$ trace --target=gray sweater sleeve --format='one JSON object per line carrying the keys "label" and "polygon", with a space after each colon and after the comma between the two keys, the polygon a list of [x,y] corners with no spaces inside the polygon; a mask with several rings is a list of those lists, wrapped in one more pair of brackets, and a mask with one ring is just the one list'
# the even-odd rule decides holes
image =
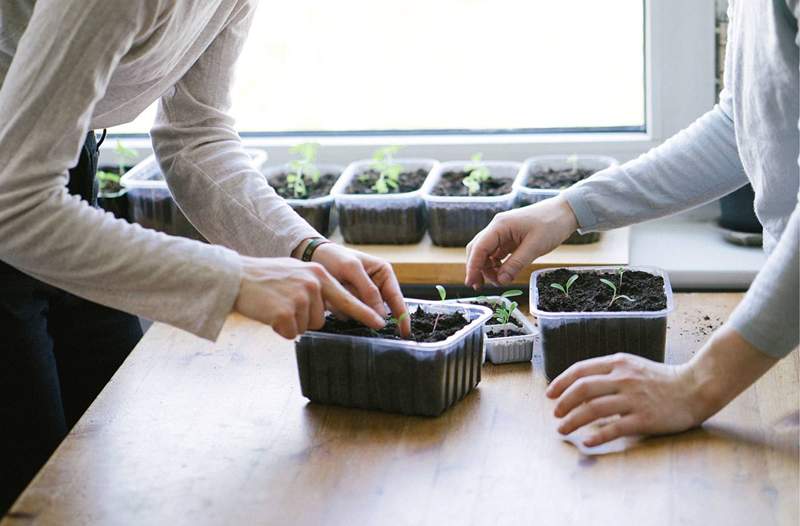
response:
{"label": "gray sweater sleeve", "polygon": [[730,115],[729,95],[723,91],[719,105],[701,117],[696,122],[661,145],[632,161],[600,172],[563,192],[577,217],[581,232],[612,229],[669,215],[698,206],[718,198],[746,184],[747,178],[738,155],[733,122]]}
{"label": "gray sweater sleeve", "polygon": [[171,191],[189,219],[209,241],[227,246],[242,254],[259,257],[288,256],[303,239],[320,236],[268,185],[263,175],[255,169],[240,140],[228,111],[230,104],[230,87],[234,74],[234,67],[252,20],[254,7],[245,1],[231,17],[227,25],[201,57],[171,90],[161,98],[156,123],[151,133],[154,147]]}

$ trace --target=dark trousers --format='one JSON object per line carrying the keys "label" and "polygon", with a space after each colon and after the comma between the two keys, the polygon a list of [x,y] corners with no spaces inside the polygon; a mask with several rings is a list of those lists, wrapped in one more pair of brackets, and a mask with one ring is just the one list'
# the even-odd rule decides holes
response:
{"label": "dark trousers", "polygon": [[[0,517],[7,510],[106,384],[142,336],[140,324],[136,317],[80,298],[46,284],[0,262]],[[97,163],[97,146],[94,135],[90,133],[82,150],[78,165],[70,171],[69,191],[92,203],[96,202],[96,186],[94,180]]]}

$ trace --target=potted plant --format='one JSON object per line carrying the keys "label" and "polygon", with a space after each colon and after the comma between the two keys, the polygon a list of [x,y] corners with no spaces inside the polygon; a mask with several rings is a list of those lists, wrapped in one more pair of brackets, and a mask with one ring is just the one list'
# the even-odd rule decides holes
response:
{"label": "potted plant", "polygon": [[398,147],[389,146],[376,151],[371,160],[361,160],[350,164],[334,186],[331,193],[334,197],[340,227],[344,240],[349,243],[360,244],[408,244],[420,242],[426,230],[422,193],[429,183],[429,174],[438,163],[431,159],[397,159]]}
{"label": "potted plant", "polygon": [[326,237],[336,228],[332,212],[334,199],[330,192],[335,183],[343,171],[343,167],[329,164],[317,164],[319,144],[314,143],[305,143],[292,146],[290,152],[299,158],[283,165],[262,170],[268,182],[287,203],[317,231]]}
{"label": "potted plant", "polygon": [[531,277],[531,311],[538,319],[546,377],[552,380],[573,364],[584,359],[620,352],[630,353],[663,363],[665,350],[667,318],[673,307],[673,298],[668,276],[662,270],[644,267],[581,267],[568,269],[564,268],[535,271]]}
{"label": "potted plant", "polygon": [[[516,203],[517,207],[527,206],[548,198],[557,196],[561,191],[586,178],[597,172],[619,164],[615,159],[607,156],[583,155],[545,155],[528,158],[524,163],[521,176],[515,185],[517,192]],[[584,234],[575,232],[566,240],[564,244],[584,244],[596,242],[600,239],[600,233],[595,232]]]}
{"label": "potted plant", "polygon": [[121,142],[117,141],[114,149],[116,156],[117,165],[101,165],[96,174],[96,178],[98,185],[98,194],[97,201],[99,207],[112,213],[115,217],[131,221],[126,188],[121,187],[121,177],[132,168],[137,156],[136,152],[124,146]]}
{"label": "potted plant", "polygon": [[412,337],[406,340],[397,335],[397,320],[391,320],[383,330],[375,331],[353,321],[343,321],[329,315],[322,330],[307,332],[296,341],[295,347],[302,395],[314,402],[416,415],[437,416],[467,395],[480,381],[484,338],[482,326],[492,315],[488,309],[479,306],[408,299],[406,303],[410,314]]}
{"label": "potted plant", "polygon": [[[182,212],[174,200],[158,163],[154,155],[150,155],[135,166],[122,177],[121,182],[122,186],[126,188],[129,201],[131,220],[145,227],[173,235],[204,241],[206,240],[195,228]],[[259,170],[266,160],[266,152],[255,149],[245,149],[253,160],[255,168]]]}
{"label": "potted plant", "polygon": [[524,294],[521,290],[509,290],[498,296],[482,296],[451,300],[455,302],[472,304],[489,308],[494,314],[484,327],[486,337],[484,344],[486,359],[495,365],[511,363],[528,362],[532,359],[536,333],[536,329],[527,317],[520,311],[516,302],[510,299]]}
{"label": "potted plant", "polygon": [[425,192],[424,199],[429,218],[430,235],[434,245],[456,247],[466,246],[473,237],[488,225],[496,214],[511,209],[514,203],[513,183],[520,173],[520,163],[503,161],[483,161],[480,153],[472,155],[471,161],[454,161],[442,163],[432,172],[429,190]]}

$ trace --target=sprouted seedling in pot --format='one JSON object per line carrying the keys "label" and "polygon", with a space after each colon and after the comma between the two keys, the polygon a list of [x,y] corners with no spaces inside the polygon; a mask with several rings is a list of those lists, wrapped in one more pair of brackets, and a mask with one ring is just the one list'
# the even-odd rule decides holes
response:
{"label": "sprouted seedling in pot", "polygon": [[[495,311],[495,317],[501,325],[507,325],[511,317],[518,306],[518,302],[511,302],[506,306],[498,306]],[[504,330],[504,336],[508,335],[507,334],[507,326]]]}
{"label": "sprouted seedling in pot", "polygon": [[315,143],[303,143],[293,146],[290,150],[291,154],[299,155],[299,159],[292,160],[289,164],[290,172],[287,177],[287,181],[292,187],[295,198],[304,198],[307,194],[307,187],[305,178],[308,176],[315,185],[319,180],[320,174],[318,167],[314,164],[317,158],[319,145]]}
{"label": "sprouted seedling in pot", "polygon": [[401,322],[408,318],[409,316],[408,312],[403,312],[400,316],[396,317],[390,317],[388,320],[389,323],[392,323],[398,326],[399,326]]}
{"label": "sprouted seedling in pot", "polygon": [[[390,189],[397,189],[399,186],[399,180],[403,167],[394,160],[394,155],[400,150],[400,146],[388,146],[383,148],[378,149],[373,156],[372,169],[378,172],[379,176],[375,183],[373,184],[372,189],[378,193],[383,194],[389,193]],[[367,179],[362,175],[359,179],[363,182]]]}
{"label": "sprouted seedling in pot", "polygon": [[626,272],[626,269],[622,267],[619,267],[616,271],[619,277],[618,288],[620,291],[622,287],[623,274]]}
{"label": "sprouted seedling in pot", "polygon": [[609,307],[613,305],[616,300],[620,299],[625,299],[631,302],[635,300],[629,296],[618,294],[618,290],[616,285],[611,281],[607,279],[601,278],[600,277],[600,281],[609,287],[612,291],[613,295],[611,300],[609,303]]}
{"label": "sprouted seedling in pot", "polygon": [[482,162],[482,153],[477,153],[471,156],[471,162],[467,167],[468,175],[461,181],[467,188],[470,196],[478,192],[482,183],[490,179],[491,175],[489,170]]}
{"label": "sprouted seedling in pot", "polygon": [[[446,301],[446,291],[444,287],[440,285],[436,285],[435,287],[442,302]],[[441,313],[437,313],[431,334],[435,333]]]}
{"label": "sprouted seedling in pot", "polygon": [[573,274],[566,282],[564,285],[557,283],[551,283],[550,287],[560,290],[568,298],[570,297],[569,292],[570,288],[579,277],[579,274]]}
{"label": "sprouted seedling in pot", "polygon": [[126,165],[133,162],[137,156],[135,151],[124,146],[121,141],[117,141],[114,149],[117,156],[117,169],[116,173],[107,171],[98,171],[96,176],[99,183],[99,188],[101,192],[106,190],[111,185],[119,185],[121,177],[125,172]]}

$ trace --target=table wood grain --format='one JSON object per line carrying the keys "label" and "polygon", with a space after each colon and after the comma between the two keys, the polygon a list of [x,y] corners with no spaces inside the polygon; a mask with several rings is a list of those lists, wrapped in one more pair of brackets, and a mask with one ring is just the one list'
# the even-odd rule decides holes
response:
{"label": "table wood grain", "polygon": [[[459,285],[463,284],[465,273],[466,254],[463,247],[444,248],[433,245],[427,234],[420,243],[412,245],[346,245],[337,229],[331,238],[338,243],[383,258],[392,264],[400,282],[407,285],[432,284]],[[535,269],[562,266],[619,266],[628,264],[630,248],[630,228],[626,227],[603,233],[599,241],[595,243],[582,245],[563,245],[536,260],[517,275],[513,284],[520,285],[527,285],[531,274]]]}
{"label": "table wood grain", "polygon": [[[749,525],[798,525],[798,443],[800,366],[796,351],[700,429],[678,435],[645,440],[622,453],[587,457],[557,436],[538,353],[531,364],[486,366],[479,388],[439,418],[417,418],[309,404],[300,394],[292,343],[278,338],[269,328],[232,316],[215,345],[161,324],[154,326],[12,509],[1,525],[156,524],[444,525],[449,524],[649,525],[656,524]],[[677,311],[670,320],[668,362],[684,362],[741,298],[740,294],[678,294]]]}

